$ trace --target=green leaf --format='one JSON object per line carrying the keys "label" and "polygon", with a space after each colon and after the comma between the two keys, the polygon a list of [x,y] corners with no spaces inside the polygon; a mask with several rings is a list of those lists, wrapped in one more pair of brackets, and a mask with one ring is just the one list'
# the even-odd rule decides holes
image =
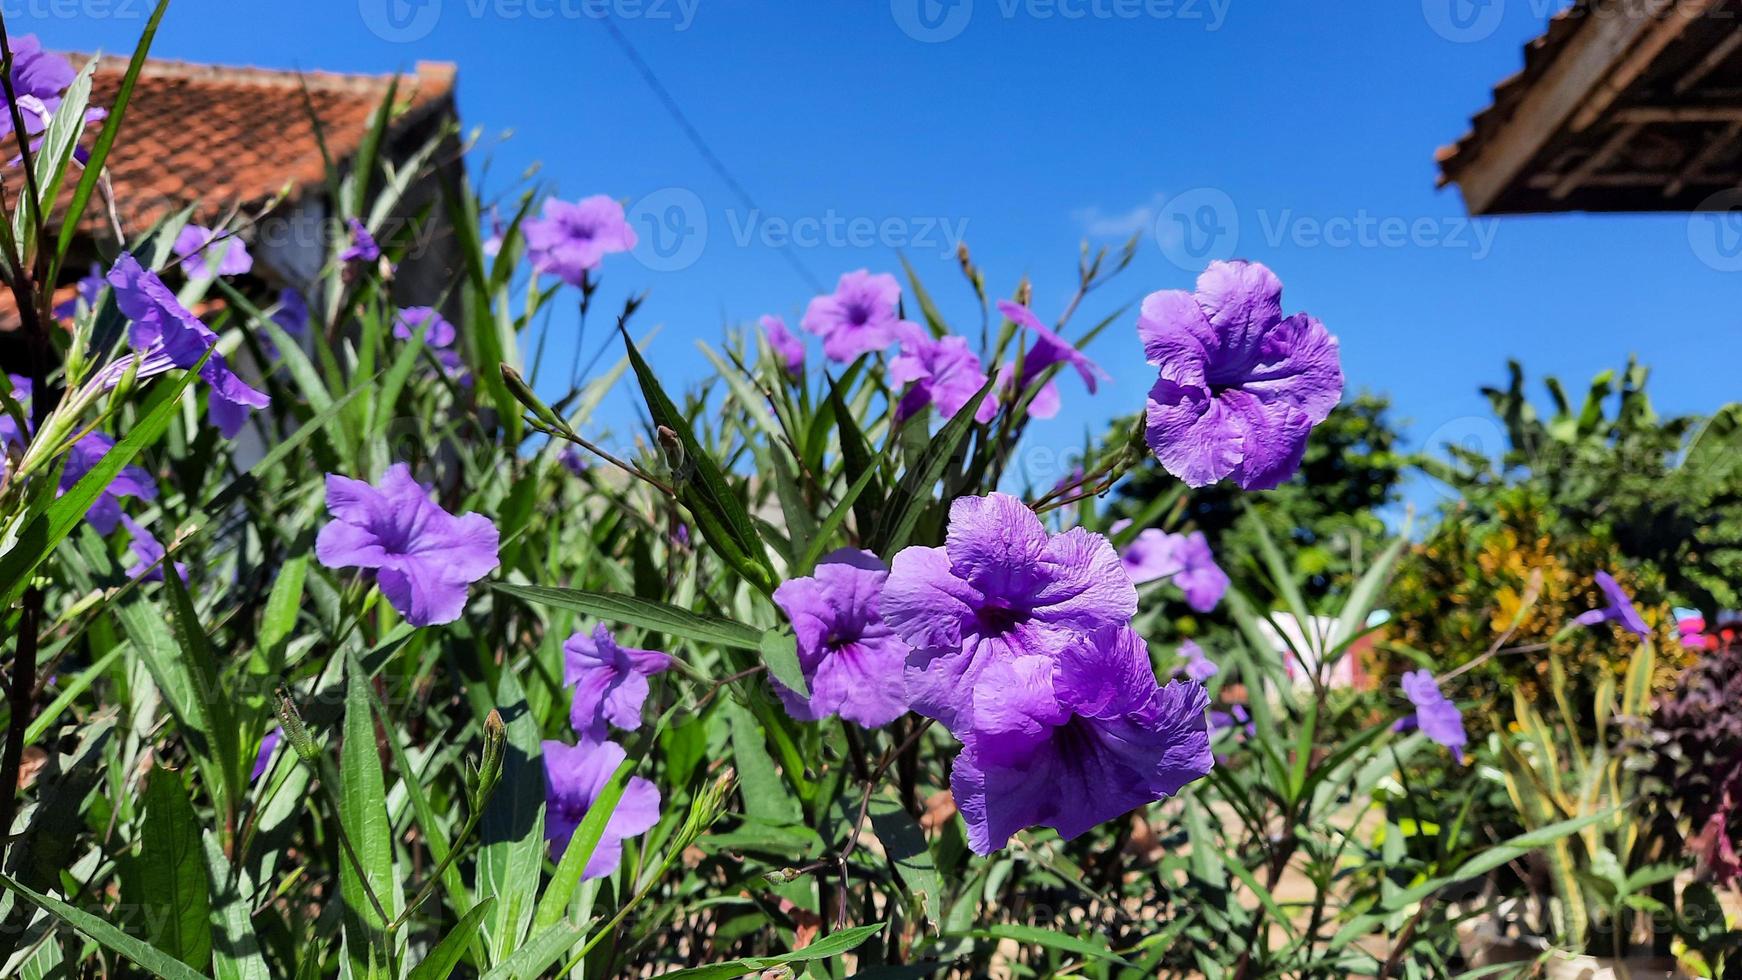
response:
{"label": "green leaf", "polygon": [[507,748],[501,778],[482,819],[475,888],[480,901],[494,897],[497,901],[495,915],[486,918],[483,930],[493,963],[500,963],[523,944],[533,918],[544,853],[544,793],[540,731],[513,670],[502,670],[494,700],[507,726]]}
{"label": "green leaf", "polygon": [[940,920],[943,900],[943,883],[922,830],[897,800],[885,794],[876,794],[869,801],[869,819],[890,863],[896,870],[926,920],[937,926]]}
{"label": "green leaf", "polygon": [[764,548],[744,504],[717,464],[695,437],[687,419],[673,404],[625,330],[620,326],[628,357],[644,395],[653,422],[674,432],[686,454],[678,488],[681,500],[691,512],[705,541],[733,568],[764,592],[771,592],[778,583],[768,565]]}
{"label": "green leaf", "polygon": [[208,699],[207,718],[212,727],[207,730],[214,757],[222,776],[223,803],[232,808],[240,798],[246,783],[239,740],[241,735],[233,713],[231,699],[221,683],[218,662],[186,588],[179,575],[165,574],[164,591],[170,600],[173,632],[184,662],[193,676],[197,695]]}
{"label": "green leaf", "polygon": [[812,572],[845,520],[846,516],[866,491],[878,473],[874,467],[863,471],[817,529],[808,547],[793,571],[795,575],[804,576]]}
{"label": "green leaf", "polygon": [[83,226],[81,218],[105,171],[107,158],[118,136],[135,88],[146,62],[150,48],[170,0],[158,0],[143,30],[115,95],[108,103],[108,116],[94,143],[70,203],[62,216],[55,265],[67,254],[76,235]]}
{"label": "green leaf", "polygon": [[932,495],[949,463],[975,423],[975,414],[997,381],[993,378],[983,386],[930,441],[922,454],[901,478],[884,511],[883,516],[870,540],[886,562],[905,546],[921,513],[932,501]]}
{"label": "green leaf", "polygon": [[799,823],[802,815],[798,801],[791,796],[766,748],[764,735],[754,716],[737,702],[728,700],[724,705],[731,734],[734,761],[737,767],[740,789],[747,816],[775,825]]}
{"label": "green leaf", "polygon": [[108,487],[123,467],[132,462],[139,453],[159,439],[172,419],[178,414],[180,396],[196,378],[199,367],[206,361],[203,357],[199,365],[183,372],[181,377],[152,393],[153,404],[144,417],[69,490],[53,502],[25,526],[11,548],[0,559],[0,607],[10,608],[18,599],[33,572],[84,517],[91,505]]}
{"label": "green leaf", "polygon": [[795,635],[787,630],[769,630],[763,634],[760,644],[760,652],[771,676],[799,696],[808,698],[810,694],[797,653],[797,643]]}
{"label": "green leaf", "polygon": [[391,899],[395,886],[392,837],[386,802],[386,790],[371,709],[368,675],[353,657],[348,663],[343,742],[340,755],[341,825],[350,846],[341,846],[340,892],[345,905],[346,945],[354,969],[366,973],[371,949],[387,950],[386,918],[397,909]]}
{"label": "green leaf", "polygon": [[407,980],[448,980],[465,951],[477,934],[484,919],[494,909],[494,898],[476,904],[430,952],[427,957],[410,971]]}
{"label": "green leaf", "polygon": [[532,980],[543,975],[544,970],[587,936],[581,928],[568,922],[560,922],[535,935],[531,940],[516,947],[512,954],[483,976],[485,980]]}
{"label": "green leaf", "polygon": [[[876,528],[878,517],[882,513],[884,496],[877,478],[879,471],[877,458],[870,450],[841,391],[842,382],[831,381],[829,391],[829,407],[835,419],[844,472],[854,486],[863,486],[855,498],[853,509],[861,533],[869,533]],[[823,540],[823,535],[819,533],[818,540]]]}
{"label": "green leaf", "polygon": [[1072,953],[1129,967],[1134,965],[1117,955],[1103,943],[1095,942],[1043,928],[1022,925],[1008,924],[972,931],[966,935],[976,938],[1008,939],[1023,943]]}
{"label": "green leaf", "polygon": [[140,849],[136,861],[141,898],[162,912],[146,918],[152,945],[194,968],[203,970],[211,958],[212,944],[207,876],[199,824],[180,774],[154,766],[146,782]]}
{"label": "green leaf", "polygon": [[252,920],[253,913],[251,896],[243,892],[238,877],[233,874],[215,833],[207,829],[202,835],[205,857],[205,868],[213,902],[211,924],[214,928],[213,975],[218,980],[272,980]]}
{"label": "green leaf", "polygon": [[574,611],[605,620],[630,624],[673,637],[762,653],[765,631],[729,620],[629,596],[555,588],[494,583],[494,589],[535,604]]}
{"label": "green leaf", "polygon": [[552,879],[539,901],[534,919],[534,928],[541,932],[563,919],[583,873],[599,844],[610,817],[614,812],[639,760],[638,756],[626,756],[599,792],[569,841]]}
{"label": "green leaf", "polygon": [[1519,835],[1485,850],[1472,857],[1448,875],[1434,878],[1391,896],[1386,903],[1388,908],[1399,909],[1422,900],[1445,886],[1474,878],[1534,851],[1552,846],[1589,826],[1613,817],[1618,808],[1610,808],[1597,813],[1559,822]]}
{"label": "green leaf", "polygon": [[203,974],[150,945],[125,933],[97,916],[35,891],[0,873],[0,886],[12,891],[89,938],[162,980],[208,980]]}
{"label": "green leaf", "polygon": [[841,931],[820,939],[799,951],[768,957],[745,958],[699,967],[674,971],[663,975],[662,980],[730,980],[751,972],[766,970],[785,964],[823,960],[853,950],[867,939],[886,928],[884,922]]}

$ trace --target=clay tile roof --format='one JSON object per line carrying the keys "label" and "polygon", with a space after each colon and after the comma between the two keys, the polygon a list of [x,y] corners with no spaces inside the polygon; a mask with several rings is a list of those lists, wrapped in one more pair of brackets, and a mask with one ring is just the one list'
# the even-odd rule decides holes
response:
{"label": "clay tile roof", "polygon": [[[200,217],[216,217],[232,208],[265,202],[290,183],[295,192],[324,184],[326,170],[309,116],[310,106],[321,121],[323,138],[335,163],[355,155],[369,129],[371,117],[388,92],[392,76],[301,72],[154,60],[146,64],[107,164],[127,232],[138,231],[171,210],[198,202]],[[452,64],[419,62],[415,72],[400,78],[395,129],[407,127],[452,104],[456,68]],[[92,105],[107,107],[114,102],[128,64],[125,57],[103,57],[93,79]],[[83,222],[94,231],[107,227],[94,204]],[[72,54],[75,67],[88,59]]]}
{"label": "clay tile roof", "polygon": [[1457,180],[1458,174],[1486,140],[1510,118],[1518,103],[1530,89],[1532,83],[1546,71],[1580,27],[1588,21],[1589,0],[1581,1],[1551,17],[1546,32],[1526,43],[1524,50],[1524,68],[1494,85],[1492,104],[1472,117],[1470,129],[1454,143],[1438,147],[1435,159],[1440,165],[1439,185],[1443,187]]}

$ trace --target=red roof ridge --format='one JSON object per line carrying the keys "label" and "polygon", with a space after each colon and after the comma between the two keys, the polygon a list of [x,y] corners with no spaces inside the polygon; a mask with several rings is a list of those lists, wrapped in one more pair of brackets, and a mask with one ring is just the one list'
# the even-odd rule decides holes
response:
{"label": "red roof ridge", "polygon": [[[151,58],[145,64],[141,77],[160,79],[184,79],[214,83],[300,89],[306,84],[309,90],[364,93],[380,92],[396,76],[417,83],[419,99],[439,98],[452,90],[457,74],[457,64],[450,62],[417,60],[412,72],[362,73],[272,68],[249,65],[223,65],[167,59]],[[98,71],[124,71],[131,59],[120,55],[98,55]],[[66,52],[76,65],[86,63],[92,56],[84,53]]]}

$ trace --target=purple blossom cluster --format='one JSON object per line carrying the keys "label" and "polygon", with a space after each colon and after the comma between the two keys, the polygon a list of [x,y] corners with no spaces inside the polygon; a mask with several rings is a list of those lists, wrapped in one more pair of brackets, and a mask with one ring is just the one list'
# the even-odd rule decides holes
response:
{"label": "purple blossom cluster", "polygon": [[[1158,684],[1145,642],[1130,627],[1137,596],[1107,539],[1080,528],[1050,536],[1036,515],[1013,496],[994,494],[954,501],[944,547],[910,547],[897,554],[879,593],[865,587],[831,589],[833,610],[800,633],[801,660],[842,623],[882,619],[874,632],[875,658],[860,653],[864,640],[837,649],[859,655],[858,669],[893,663],[903,644],[908,648],[901,666],[907,707],[944,724],[963,744],[951,778],[952,792],[968,826],[970,845],[980,854],[1000,849],[1016,829],[1050,826],[1067,838],[1167,795],[1208,771],[1207,696],[1196,683]],[[839,713],[876,711],[872,718],[896,715],[888,687],[861,682],[841,696],[836,685],[821,685],[842,703]],[[882,574],[863,559],[850,566]]]}
{"label": "purple blossom cluster", "polygon": [[1400,719],[1393,727],[1399,731],[1420,730],[1436,743],[1450,750],[1454,758],[1461,758],[1467,741],[1461,711],[1443,695],[1431,671],[1421,669],[1404,675],[1400,683],[1405,695],[1415,708],[1415,712]]}
{"label": "purple blossom cluster", "polygon": [[[1152,581],[1169,580],[1180,589],[1189,606],[1196,612],[1208,613],[1214,610],[1227,590],[1231,580],[1216,562],[1205,535],[1200,531],[1183,534],[1170,534],[1155,528],[1145,528],[1121,553],[1122,564],[1134,584],[1141,585]],[[1131,523],[1121,520],[1112,526],[1111,531],[1116,535]]]}
{"label": "purple blossom cluster", "polygon": [[[559,860],[579,824],[627,753],[620,745],[607,740],[610,726],[631,732],[641,726],[643,705],[649,693],[648,678],[669,669],[672,659],[665,653],[622,646],[602,623],[589,634],[576,632],[564,645],[564,686],[574,689],[570,720],[579,740],[572,746],[553,739],[542,743],[547,796],[546,836]],[[658,789],[643,777],[631,777],[583,873],[583,879],[611,875],[621,863],[621,841],[649,830],[658,821],[660,800]]]}

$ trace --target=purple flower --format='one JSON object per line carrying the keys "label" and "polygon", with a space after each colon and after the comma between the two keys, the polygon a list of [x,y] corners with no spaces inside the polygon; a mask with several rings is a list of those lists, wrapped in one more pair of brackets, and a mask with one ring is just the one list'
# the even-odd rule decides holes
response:
{"label": "purple flower", "polygon": [[1255,724],[1251,722],[1249,714],[1243,705],[1236,704],[1231,707],[1231,713],[1213,710],[1209,714],[1210,723],[1212,730],[1219,731],[1243,726],[1247,735],[1255,735]]}
{"label": "purple flower", "polygon": [[580,476],[588,470],[590,465],[586,456],[580,448],[570,444],[558,454],[558,461],[574,476]]}
{"label": "purple flower", "polygon": [[[44,51],[36,34],[25,34],[11,39],[10,46],[14,58],[11,74],[12,88],[18,99],[18,105],[27,122],[27,133],[36,134],[46,127],[46,118],[58,108],[65,91],[77,77],[77,73],[65,57]],[[0,105],[0,136],[9,138],[14,131],[11,113]]]}
{"label": "purple flower", "polygon": [[802,330],[823,337],[824,354],[833,362],[850,362],[862,354],[883,350],[896,340],[896,326],[899,320],[900,285],[891,274],[875,274],[862,269],[841,275],[834,294],[817,296],[810,301],[801,323]]}
{"label": "purple flower", "polygon": [[[552,845],[552,858],[559,861],[574,833],[626,755],[625,749],[612,742],[583,742],[572,747],[558,741],[547,740],[542,743],[547,796],[545,832]],[[660,794],[654,785],[643,777],[631,776],[582,874],[583,880],[608,876],[620,867],[623,840],[646,832],[659,821]]]}
{"label": "purple flower", "polygon": [[500,253],[506,232],[506,228],[498,208],[493,206],[490,211],[490,234],[483,239],[481,246],[482,253],[493,258]]}
{"label": "purple flower", "polygon": [[[150,474],[140,466],[128,465],[121,468],[106,488],[101,492],[87,512],[86,519],[101,535],[108,536],[124,518],[119,501],[122,497],[150,501],[157,499],[157,488]],[[62,493],[69,491],[115,447],[115,439],[101,432],[92,432],[79,439],[70,450],[58,486]]]}
{"label": "purple flower", "polygon": [[339,261],[343,263],[357,262],[364,263],[371,263],[380,259],[382,254],[378,244],[368,228],[358,218],[348,218],[347,223],[351,238],[351,244],[339,254]]}
{"label": "purple flower", "polygon": [[[0,473],[5,473],[5,459],[9,450],[21,451],[27,446],[28,438],[11,413],[0,410]],[[33,384],[29,378],[9,373],[7,377],[11,390],[10,397],[23,411],[26,429],[29,425],[30,405],[33,394]]]}
{"label": "purple flower", "polygon": [[[996,306],[1007,319],[1036,333],[1036,338],[1023,357],[1020,375],[1016,373],[1013,365],[1005,365],[1000,372],[1000,387],[1010,391],[1013,399],[1025,391],[1042,372],[1056,364],[1066,363],[1074,368],[1092,395],[1097,391],[1098,379],[1106,377],[1105,373],[1072,345],[1044,324],[1025,306],[1001,299]],[[1049,381],[1031,402],[1031,414],[1043,418],[1050,418],[1057,414],[1059,398],[1056,386]]]}
{"label": "purple flower", "polygon": [[425,344],[433,348],[448,348],[456,341],[457,333],[452,323],[430,306],[405,307],[399,311],[393,326],[393,335],[400,340],[411,340],[428,324],[424,339]]}
{"label": "purple flower", "polygon": [[1573,622],[1582,626],[1592,626],[1607,622],[1616,622],[1629,632],[1642,637],[1649,637],[1651,631],[1639,613],[1632,599],[1607,572],[1599,571],[1595,574],[1596,582],[1609,601],[1606,607],[1589,611],[1576,617]]}
{"label": "purple flower", "polygon": [[215,230],[192,224],[182,227],[173,245],[174,254],[180,259],[180,268],[188,278],[243,275],[252,270],[253,260],[241,239],[232,232]]}
{"label": "purple flower", "polygon": [[881,598],[881,613],[896,633],[914,647],[905,671],[911,708],[954,729],[973,707],[976,679],[990,665],[1032,655],[1055,656],[1078,635],[1107,626],[1124,626],[1136,612],[1136,590],[1120,568],[1118,556],[1104,536],[1079,528],[1050,537],[1037,516],[1015,497],[997,493],[983,497],[964,497],[953,501],[944,548],[910,547],[897,554]]}
{"label": "purple flower", "polygon": [[892,721],[907,711],[904,671],[909,648],[883,620],[878,611],[888,572],[882,562],[870,552],[841,549],[825,557],[810,577],[791,578],[776,589],[773,600],[787,613],[796,634],[800,667],[811,695],[805,699],[776,681],[776,689],[791,717],[803,721],[816,721],[834,714],[868,728],[877,728]]}
{"label": "purple flower", "polygon": [[605,254],[628,251],[637,245],[638,237],[627,221],[622,204],[605,194],[589,196],[575,204],[549,198],[543,203],[542,217],[524,222],[524,238],[533,268],[540,273],[553,274],[572,286],[581,287],[588,271],[599,266]]}
{"label": "purple flower", "polygon": [[81,300],[88,309],[95,309],[106,282],[101,266],[96,263],[92,263],[86,276],[77,281],[74,295],[56,306],[52,312],[56,318],[69,319],[76,316]]}
{"label": "purple flower", "polygon": [[584,739],[603,741],[607,733],[607,723],[623,730],[635,730],[640,726],[642,708],[649,691],[648,677],[668,669],[672,659],[665,653],[620,646],[605,625],[596,625],[591,636],[576,632],[564,644],[564,685],[575,689],[571,709],[571,726]]}
{"label": "purple flower", "polygon": [[1186,639],[1181,642],[1178,653],[1180,659],[1185,662],[1179,667],[1189,679],[1200,684],[1206,683],[1219,673],[1219,667],[1208,659],[1201,647],[1194,640]]}
{"label": "purple flower", "polygon": [[771,348],[780,360],[785,371],[790,375],[797,376],[802,374],[805,360],[805,349],[802,340],[793,334],[780,316],[767,315],[760,318],[760,324]]}
{"label": "purple flower", "polygon": [[[137,377],[144,378],[175,368],[192,368],[216,344],[217,336],[181,304],[156,274],[145,269],[128,253],[121,254],[107,276],[120,310],[132,323],[129,336],[131,345],[144,356]],[[262,408],[270,404],[266,395],[246,384],[229,369],[223,356],[214,351],[199,372],[211,388],[207,415],[225,438],[231,438],[242,428],[250,408]],[[127,364],[124,360],[112,364],[103,375],[105,386],[117,384]]]}
{"label": "purple flower", "polygon": [[257,755],[250,777],[250,784],[255,783],[268,771],[272,755],[282,740],[283,734],[282,727],[276,727],[263,737]]}
{"label": "purple flower", "polygon": [[1443,696],[1430,670],[1422,669],[1404,674],[1400,684],[1406,696],[1416,708],[1415,714],[1400,720],[1396,730],[1406,730],[1412,722],[1433,741],[1449,749],[1455,757],[1461,757],[1467,741],[1460,710]]}
{"label": "purple flower", "polygon": [[[150,532],[122,512],[119,519],[130,535],[129,548],[136,560],[124,570],[130,578],[159,583],[164,580],[163,564],[167,551]],[[187,565],[175,561],[174,566],[179,579],[185,583],[187,579]]]}
{"label": "purple flower", "polygon": [[456,517],[443,510],[412,477],[408,464],[392,465],[377,486],[334,474],[326,475],[328,509],[334,519],[321,529],[316,542],[316,558],[327,568],[357,567],[377,569],[377,581],[390,604],[415,627],[455,622],[465,607],[468,586],[498,567],[499,532],[489,519],[473,512]]}
{"label": "purple flower", "polygon": [[[1214,610],[1230,584],[1228,576],[1218,567],[1204,533],[1169,534],[1154,528],[1146,528],[1126,548],[1120,557],[1127,573],[1136,585],[1168,577],[1182,590],[1189,606],[1200,614]],[[1130,524],[1128,520],[1113,524],[1112,531],[1116,534]]]}
{"label": "purple flower", "polygon": [[[909,385],[896,410],[897,422],[909,418],[928,405],[935,404],[941,416],[952,418],[985,386],[987,379],[978,357],[970,350],[966,339],[955,335],[936,340],[922,328],[906,321],[897,324],[896,333],[901,343],[901,353],[889,363],[888,380],[893,389]],[[998,409],[996,401],[989,392],[976,409],[975,420],[983,424],[995,417]]]}
{"label": "purple flower", "polygon": [[1138,326],[1148,360],[1161,369],[1148,401],[1147,442],[1167,471],[1195,488],[1230,477],[1243,489],[1273,489],[1297,471],[1310,429],[1326,418],[1340,400],[1343,384],[1337,342],[1317,319],[1305,314],[1281,317],[1281,282],[1264,265],[1245,262],[1213,262],[1199,278],[1195,295],[1176,290],[1152,293],[1143,302]]}
{"label": "purple flower", "polygon": [[988,667],[980,680],[983,690],[963,728],[964,747],[952,767],[951,791],[966,823],[971,850],[982,855],[1001,849],[1012,834],[1031,826],[1051,826],[1065,839],[1175,793],[1213,768],[1205,713],[1209,699],[1201,686],[1187,681],[1158,685],[1142,638],[1127,627],[1108,627],[1077,638],[1056,657],[1026,655]]}

